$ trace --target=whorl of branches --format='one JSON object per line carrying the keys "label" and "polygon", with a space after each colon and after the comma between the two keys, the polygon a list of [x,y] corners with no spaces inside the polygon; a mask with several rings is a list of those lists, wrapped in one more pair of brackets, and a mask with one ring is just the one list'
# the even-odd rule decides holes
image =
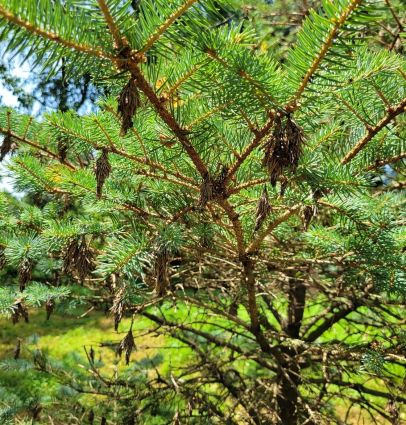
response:
{"label": "whorl of branches", "polygon": [[206,206],[208,202],[218,199],[223,199],[225,196],[227,191],[225,185],[229,169],[226,165],[222,165],[220,170],[218,174],[213,177],[208,174],[207,173],[200,187],[199,207],[203,207]]}

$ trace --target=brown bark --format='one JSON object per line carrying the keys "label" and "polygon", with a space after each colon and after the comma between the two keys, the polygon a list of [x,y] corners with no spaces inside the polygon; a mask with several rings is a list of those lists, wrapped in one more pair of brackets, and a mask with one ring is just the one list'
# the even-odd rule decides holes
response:
{"label": "brown bark", "polygon": [[[279,391],[277,397],[278,414],[280,419],[280,424],[287,425],[297,425],[299,418],[299,386],[301,382],[301,369],[295,357],[299,353],[291,348],[286,348],[283,350],[284,360],[280,365],[279,374]],[[289,280],[289,284],[287,320],[284,330],[289,337],[297,339],[299,336],[302,323],[306,299],[306,287],[303,281],[292,277]]]}

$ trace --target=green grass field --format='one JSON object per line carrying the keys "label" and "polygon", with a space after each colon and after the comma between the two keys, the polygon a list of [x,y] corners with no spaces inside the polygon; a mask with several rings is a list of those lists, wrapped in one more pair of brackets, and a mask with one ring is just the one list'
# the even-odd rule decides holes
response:
{"label": "green grass field", "polygon": [[[88,408],[98,405],[103,397],[91,395],[75,394],[67,387],[60,384],[58,376],[48,375],[29,368],[23,359],[30,357],[35,350],[40,350],[53,360],[55,369],[60,362],[85,375],[89,372],[89,364],[86,356],[85,347],[88,351],[93,347],[100,372],[105,376],[109,377],[121,372],[132,373],[133,369],[149,360],[154,360],[159,371],[164,373],[173,367],[177,367],[187,360],[190,353],[187,348],[179,348],[179,343],[174,340],[167,340],[147,332],[153,326],[147,319],[137,318],[134,322],[133,328],[137,349],[132,353],[130,366],[126,366],[123,359],[118,358],[115,349],[116,345],[124,336],[130,326],[131,320],[127,318],[121,322],[118,332],[114,331],[113,318],[100,312],[91,311],[86,315],[81,309],[73,313],[60,315],[55,313],[48,322],[43,311],[36,311],[31,314],[29,323],[21,322],[15,325],[5,319],[0,320],[0,409],[4,407],[2,400],[13,396],[17,407],[22,400],[39,400],[45,411],[53,411],[64,398],[64,394],[74,398],[76,402]],[[346,424],[373,424],[369,418],[360,416],[358,410],[354,408],[347,420]],[[20,371],[8,366],[13,363],[14,350],[18,339],[21,339],[21,349]],[[56,424],[55,419],[50,419],[42,413],[38,424]],[[338,326],[334,326],[331,337],[340,338],[345,331]],[[337,412],[346,411],[344,403],[339,403],[336,407]],[[368,384],[378,389],[381,384],[380,379]],[[182,308],[174,313],[182,315]],[[24,409],[18,414],[24,417]],[[361,372],[359,381],[364,379]]]}

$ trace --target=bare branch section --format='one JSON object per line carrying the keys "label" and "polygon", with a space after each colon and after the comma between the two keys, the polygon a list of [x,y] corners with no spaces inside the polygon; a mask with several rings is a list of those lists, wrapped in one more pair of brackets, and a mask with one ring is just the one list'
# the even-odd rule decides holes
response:
{"label": "bare branch section", "polygon": [[261,142],[264,138],[269,132],[272,127],[273,123],[273,117],[271,117],[261,129],[256,131],[256,134],[251,142],[237,159],[235,163],[231,166],[226,178],[226,182],[230,180],[236,173],[240,167],[243,163],[255,149],[259,146]]}
{"label": "bare branch section", "polygon": [[255,253],[259,248],[264,239],[278,226],[282,223],[288,220],[291,216],[300,211],[301,204],[297,204],[290,208],[283,214],[270,223],[264,231],[260,233],[258,237],[248,246],[247,253],[250,254]]}
{"label": "bare branch section", "polygon": [[376,135],[385,127],[395,118],[399,115],[405,112],[406,108],[406,97],[396,105],[392,107],[388,108],[387,114],[381,119],[377,125],[373,127],[369,127],[365,135],[359,141],[350,152],[347,153],[341,162],[344,165],[351,161],[372,139]]}

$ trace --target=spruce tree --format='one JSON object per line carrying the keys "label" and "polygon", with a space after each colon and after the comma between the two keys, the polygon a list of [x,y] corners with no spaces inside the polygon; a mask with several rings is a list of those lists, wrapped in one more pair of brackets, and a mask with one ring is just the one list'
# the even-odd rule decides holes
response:
{"label": "spruce tree", "polygon": [[[124,317],[149,319],[151,333],[162,336],[174,358],[186,349],[184,363],[161,370],[153,359],[131,362],[140,335],[131,325],[117,342],[117,350],[129,366],[113,376],[102,372],[93,347],[86,347],[89,371],[64,369],[40,352],[34,352],[31,366],[21,358],[21,345],[2,367],[33,367],[57,379],[76,394],[86,394],[104,402],[101,408],[77,412],[77,406],[56,404],[55,409],[75,415],[79,423],[268,424],[350,424],[351,411],[372,423],[401,423],[406,339],[402,310],[405,294],[404,160],[405,154],[406,63],[402,54],[403,25],[400,1],[348,0],[304,2],[306,10],[295,8],[298,2],[256,2],[200,0],[65,0],[0,0],[1,35],[6,51],[23,57],[52,76],[62,69],[68,78],[90,78],[101,94],[95,112],[81,116],[73,111],[56,111],[38,119],[4,108],[0,110],[1,160],[5,159],[16,188],[28,197],[19,201],[9,194],[0,193],[0,259],[1,263],[0,312],[14,321],[29,320],[30,307],[42,306],[51,321],[54,307],[72,298],[96,307],[108,306],[117,330]],[[281,35],[280,23],[272,25],[274,16],[289,20],[281,46],[272,45]],[[27,409],[34,420],[40,420],[43,406],[33,400]],[[2,411],[3,418],[13,417],[18,405]]]}

